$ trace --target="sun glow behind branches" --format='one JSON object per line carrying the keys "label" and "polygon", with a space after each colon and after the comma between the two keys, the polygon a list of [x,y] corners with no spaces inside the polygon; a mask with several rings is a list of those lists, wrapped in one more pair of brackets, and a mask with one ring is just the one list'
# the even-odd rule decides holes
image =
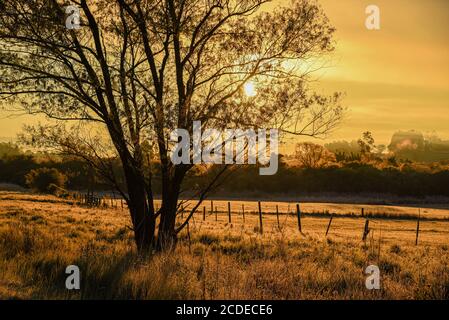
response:
{"label": "sun glow behind branches", "polygon": [[257,90],[256,85],[252,82],[247,82],[246,84],[245,82],[244,89],[245,95],[248,97],[255,97],[257,94]]}

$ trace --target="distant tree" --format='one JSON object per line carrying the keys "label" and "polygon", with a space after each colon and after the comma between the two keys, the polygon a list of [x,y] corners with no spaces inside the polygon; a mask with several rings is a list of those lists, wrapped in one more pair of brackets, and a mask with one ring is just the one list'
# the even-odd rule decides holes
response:
{"label": "distant tree", "polygon": [[358,142],[360,149],[360,153],[365,156],[368,155],[375,150],[376,146],[375,145],[375,141],[373,137],[372,138],[372,133],[369,131],[363,133],[363,137],[362,138],[358,140]]}
{"label": "distant tree", "polygon": [[424,137],[422,133],[414,130],[408,131],[399,131],[394,133],[391,139],[391,142],[389,146],[389,150],[397,154],[404,152],[417,151],[424,151],[425,147],[425,141]]}
{"label": "distant tree", "polygon": [[320,145],[308,142],[303,143],[296,144],[295,153],[295,157],[300,163],[302,167],[312,169],[316,169],[320,168],[324,166],[330,162],[335,161],[335,155],[329,151],[324,147]]}
{"label": "distant tree", "polygon": [[38,168],[40,169],[31,170],[25,177],[27,186],[36,191],[44,193],[55,194],[61,193],[65,185],[67,178],[63,173],[54,168]]}

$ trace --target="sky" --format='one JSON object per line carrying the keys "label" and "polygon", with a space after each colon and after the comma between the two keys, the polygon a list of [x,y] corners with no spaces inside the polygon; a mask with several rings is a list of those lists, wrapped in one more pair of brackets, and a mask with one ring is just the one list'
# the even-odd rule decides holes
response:
{"label": "sky", "polygon": [[[369,0],[317,0],[320,4],[337,30],[335,36],[337,43],[336,50],[328,59],[327,67],[314,74],[317,79],[316,90],[322,93],[331,93],[336,91],[345,92],[344,104],[348,109],[344,121],[325,141],[340,140],[351,140],[359,138],[364,131],[372,131],[376,142],[387,144],[395,131],[416,129],[426,134],[434,132],[443,138],[449,139],[449,0]],[[29,116],[13,116],[0,110],[0,140],[13,139],[25,123],[36,123],[40,119]],[[366,15],[365,8],[372,3],[380,8],[380,30],[368,30],[365,26]],[[290,0],[275,0],[274,5],[279,3],[288,4]]]}
{"label": "sky", "polygon": [[[337,28],[336,35],[337,45],[330,67],[323,70],[319,80],[318,88],[324,92],[341,91],[346,93],[344,105],[348,107],[346,118],[339,128],[327,139],[332,140],[345,139],[349,140],[360,137],[363,131],[370,130],[378,143],[388,143],[393,133],[398,130],[419,130],[425,134],[435,132],[443,138],[449,139],[449,1],[443,0],[373,0],[369,1],[353,0],[319,0],[332,23]],[[365,26],[366,15],[365,8],[371,4],[377,5],[380,10],[380,30],[368,30]]]}

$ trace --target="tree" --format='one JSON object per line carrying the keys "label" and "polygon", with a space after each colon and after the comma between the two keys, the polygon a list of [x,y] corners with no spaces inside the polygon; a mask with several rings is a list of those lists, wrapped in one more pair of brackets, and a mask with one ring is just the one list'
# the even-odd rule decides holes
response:
{"label": "tree", "polygon": [[322,167],[328,163],[335,160],[335,155],[329,151],[324,147],[320,145],[309,142],[301,143],[296,145],[295,154],[296,159],[298,159],[302,167],[310,169],[317,169]]}
{"label": "tree", "polygon": [[367,131],[363,133],[363,137],[362,138],[358,140],[358,142],[360,149],[360,153],[364,156],[368,156],[376,149],[374,137],[373,139],[372,134],[370,131]]}
{"label": "tree", "polygon": [[33,170],[26,174],[25,178],[27,186],[31,188],[36,191],[45,193],[56,194],[60,193],[62,191],[67,179],[67,177],[55,168],[41,168]]}
{"label": "tree", "polygon": [[[170,132],[176,129],[192,130],[193,121],[200,120],[203,128],[225,129],[276,128],[284,134],[315,136],[323,135],[333,129],[342,117],[340,93],[322,97],[308,89],[311,68],[304,68],[308,61],[333,51],[333,28],[319,5],[312,1],[298,0],[289,7],[279,7],[269,12],[262,10],[269,0],[78,0],[72,2],[80,8],[80,29],[66,29],[65,1],[55,0],[5,0],[0,3],[0,94],[4,103],[13,103],[33,114],[44,114],[55,123],[28,128],[27,142],[83,158],[115,186],[128,203],[138,251],[145,251],[152,248],[162,249],[170,247],[176,242],[176,235],[186,226],[196,209],[216,185],[232,171],[233,166],[223,165],[209,184],[196,191],[197,204],[178,227],[176,222],[183,179],[195,165],[174,165],[170,160]],[[154,158],[160,162],[162,206],[155,212],[152,172],[148,165]],[[120,188],[110,165],[115,156],[120,160],[126,182],[126,189]],[[258,94],[244,94],[249,82]],[[144,142],[152,148],[144,148]]]}

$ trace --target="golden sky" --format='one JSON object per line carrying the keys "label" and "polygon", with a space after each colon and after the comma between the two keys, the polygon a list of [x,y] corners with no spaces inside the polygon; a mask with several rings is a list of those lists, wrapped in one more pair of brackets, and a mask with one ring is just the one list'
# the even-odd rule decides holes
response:
{"label": "golden sky", "polygon": [[[433,131],[449,140],[449,0],[372,0],[368,1],[354,0],[319,0],[336,29],[337,49],[332,59],[331,67],[323,71],[319,85],[325,93],[329,90],[346,92],[345,104],[349,110],[346,120],[329,139],[352,139],[360,136],[363,131],[370,130],[378,142],[387,143],[394,131],[416,129],[424,133]],[[371,4],[375,4],[380,8],[381,30],[371,31],[365,28],[365,8]]]}
{"label": "golden sky", "polygon": [[[396,130],[405,130],[416,129],[424,133],[434,131],[443,138],[449,138],[449,1],[445,0],[319,0],[336,29],[337,49],[331,57],[327,67],[315,75],[319,78],[317,90],[324,93],[339,91],[347,92],[344,103],[348,108],[346,119],[341,125],[327,140],[345,139],[350,140],[360,137],[362,132],[368,130],[372,131],[377,142],[388,143],[391,136]],[[38,122],[37,117],[23,116],[10,118],[6,113],[0,111],[0,138],[13,138],[21,130],[23,123]],[[381,29],[376,32],[365,29],[365,9],[370,3],[380,7]],[[287,4],[290,0],[276,0]]]}

